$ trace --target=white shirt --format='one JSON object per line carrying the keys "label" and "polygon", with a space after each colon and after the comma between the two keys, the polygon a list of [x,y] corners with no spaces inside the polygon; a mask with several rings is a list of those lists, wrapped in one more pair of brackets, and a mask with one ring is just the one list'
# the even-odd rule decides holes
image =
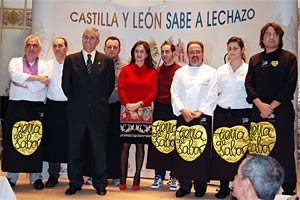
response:
{"label": "white shirt", "polygon": [[252,108],[252,104],[249,104],[246,100],[247,95],[245,87],[245,79],[248,69],[248,64],[244,63],[234,72],[231,68],[230,63],[225,64],[221,66],[217,69],[218,89],[218,100],[217,104],[221,107],[227,109],[227,108],[236,109]]}
{"label": "white shirt", "polygon": [[216,105],[217,99],[217,82],[216,71],[213,67],[203,64],[199,67],[194,67],[186,65],[178,69],[175,73],[171,87],[171,100],[174,114],[177,116],[181,115],[180,110],[187,109],[193,111],[200,111],[207,115],[213,116],[212,115]]}
{"label": "white shirt", "polygon": [[[16,82],[22,85],[28,87],[26,88],[16,86],[12,83],[10,84],[9,97],[10,100],[24,100],[29,101],[40,102],[40,101],[44,102],[46,97],[46,93],[47,87],[42,83],[38,81],[26,81],[30,76],[30,74],[26,73],[23,72],[23,57],[18,57],[10,59],[8,70],[11,81]],[[38,75],[49,76],[49,68],[46,62],[45,62],[40,59],[38,61]]]}
{"label": "white shirt", "polygon": [[91,56],[91,60],[93,64],[94,62],[94,61],[96,54],[96,50],[94,50],[90,53],[89,53],[84,50],[82,50],[82,53],[86,64],[87,66],[88,54],[92,55]]}
{"label": "white shirt", "polygon": [[61,85],[62,80],[63,62],[61,65],[56,59],[52,59],[47,62],[50,71],[50,75],[49,79],[50,81],[48,85],[47,95],[47,99],[48,98],[54,101],[67,101],[67,98],[64,93]]}

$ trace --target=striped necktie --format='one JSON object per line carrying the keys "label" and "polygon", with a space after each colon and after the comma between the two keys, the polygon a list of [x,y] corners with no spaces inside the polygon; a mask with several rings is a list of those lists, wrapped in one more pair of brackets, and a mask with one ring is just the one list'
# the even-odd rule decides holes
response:
{"label": "striped necktie", "polygon": [[86,55],[88,56],[87,63],[87,68],[89,75],[91,73],[92,69],[92,60],[91,59],[92,55],[90,54]]}

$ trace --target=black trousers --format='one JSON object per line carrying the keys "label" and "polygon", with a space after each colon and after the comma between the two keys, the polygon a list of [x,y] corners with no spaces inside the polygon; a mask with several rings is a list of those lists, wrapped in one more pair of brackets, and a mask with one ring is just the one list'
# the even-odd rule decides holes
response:
{"label": "black trousers", "polygon": [[[190,179],[179,179],[180,187],[180,188],[188,192],[190,192],[191,188],[192,188],[192,180]],[[207,187],[207,183],[206,182],[202,182],[198,180],[194,180],[193,183],[194,181],[194,190],[197,191],[201,188],[206,187]]]}

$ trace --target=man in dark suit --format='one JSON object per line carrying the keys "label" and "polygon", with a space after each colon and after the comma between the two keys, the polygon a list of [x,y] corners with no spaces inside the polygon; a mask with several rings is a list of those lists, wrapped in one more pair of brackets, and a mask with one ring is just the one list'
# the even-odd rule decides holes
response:
{"label": "man in dark suit", "polygon": [[[99,32],[96,28],[89,27],[84,30],[82,37],[82,43],[83,47],[82,51],[70,55],[66,57],[63,70],[62,85],[63,90],[68,99],[68,109],[69,143],[68,174],[69,182],[69,187],[64,194],[71,195],[81,190],[83,182],[83,175],[88,175],[93,178],[93,186],[99,195],[105,195],[107,183],[106,154],[105,150],[108,115],[108,99],[114,88],[114,65],[112,60],[96,50],[96,46],[100,43]],[[87,170],[86,163],[89,167]],[[87,174],[82,173],[87,171]]]}

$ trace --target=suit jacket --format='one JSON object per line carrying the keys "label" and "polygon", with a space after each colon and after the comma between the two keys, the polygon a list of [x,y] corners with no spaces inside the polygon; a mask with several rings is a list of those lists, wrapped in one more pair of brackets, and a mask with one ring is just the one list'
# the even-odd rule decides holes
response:
{"label": "suit jacket", "polygon": [[86,124],[88,123],[94,127],[91,128],[98,128],[106,124],[108,119],[108,99],[114,88],[114,65],[112,60],[100,52],[96,52],[91,74],[89,75],[85,61],[82,52],[77,52],[66,57],[64,64],[62,80],[62,87],[64,92],[68,99],[68,111],[69,123],[81,123]]}

